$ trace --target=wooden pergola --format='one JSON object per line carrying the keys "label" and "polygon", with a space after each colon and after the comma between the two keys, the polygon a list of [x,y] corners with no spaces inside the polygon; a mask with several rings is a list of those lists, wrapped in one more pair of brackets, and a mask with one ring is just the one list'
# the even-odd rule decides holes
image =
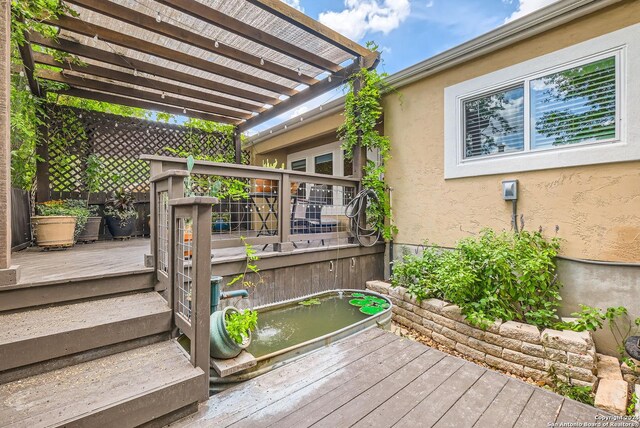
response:
{"label": "wooden pergola", "polygon": [[[240,133],[274,117],[342,84],[361,67],[374,67],[379,55],[352,41],[278,0],[65,0],[78,16],[64,16],[44,21],[60,30],[56,41],[36,34],[29,35],[30,46],[25,46],[22,53],[32,91],[37,95],[43,94],[32,74],[36,64],[60,67],[63,71],[38,70],[35,77],[67,84],[69,89],[59,90],[62,94],[199,118],[235,125]],[[33,44],[77,56],[86,66],[58,62],[53,56],[32,49]]]}
{"label": "wooden pergola", "polygon": [[[66,84],[56,92],[67,95],[235,125],[236,162],[240,163],[240,137],[241,133],[300,105],[344,83],[362,68],[374,68],[380,55],[352,41],[278,0],[65,0],[75,13],[43,21],[59,31],[55,39],[46,38],[36,33],[27,34],[27,42],[20,51],[31,91],[35,96],[44,97],[44,89],[37,83],[42,79]],[[0,179],[0,214],[4,219],[0,225],[0,284],[16,284],[20,270],[11,266],[10,243],[10,203],[9,74],[9,44],[10,2],[1,2],[2,17],[5,24],[0,30],[0,52],[3,58],[1,68],[3,79],[0,88],[0,132],[2,136],[0,157],[3,173]],[[54,51],[73,55],[81,61],[58,62]],[[56,67],[37,68],[37,64]]]}

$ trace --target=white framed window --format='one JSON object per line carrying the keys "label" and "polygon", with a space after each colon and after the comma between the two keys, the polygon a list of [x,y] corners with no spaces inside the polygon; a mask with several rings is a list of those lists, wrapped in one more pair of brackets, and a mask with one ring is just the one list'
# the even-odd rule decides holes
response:
{"label": "white framed window", "polygon": [[640,76],[640,25],[636,25],[449,87],[445,88],[445,178],[453,178],[633,160],[640,159],[640,143],[637,123],[627,124],[625,118],[638,113],[640,91],[634,83]]}

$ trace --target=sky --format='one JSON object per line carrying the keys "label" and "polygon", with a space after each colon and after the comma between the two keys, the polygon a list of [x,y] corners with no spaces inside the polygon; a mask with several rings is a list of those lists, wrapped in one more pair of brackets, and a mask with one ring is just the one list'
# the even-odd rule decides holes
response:
{"label": "sky", "polygon": [[[378,44],[382,54],[382,62],[377,70],[392,74],[424,60],[509,22],[550,4],[556,0],[320,0],[281,0],[291,6],[363,45],[368,41],[373,41]],[[344,95],[344,89],[340,88],[324,95],[253,129],[253,133],[267,129]]]}

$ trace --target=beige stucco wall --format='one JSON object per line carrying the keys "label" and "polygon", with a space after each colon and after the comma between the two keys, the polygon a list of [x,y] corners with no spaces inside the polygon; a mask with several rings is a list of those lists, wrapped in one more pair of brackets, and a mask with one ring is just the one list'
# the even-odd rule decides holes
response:
{"label": "beige stucco wall", "polygon": [[630,262],[640,262],[640,161],[448,180],[444,180],[444,88],[449,86],[592,38],[640,22],[640,1],[627,1],[553,30],[399,89],[402,96],[390,95],[385,99],[385,132],[391,139],[393,157],[388,166],[387,178],[391,187],[395,222],[399,229],[396,243],[419,244],[426,240],[433,244],[452,246],[461,238],[476,233],[484,227],[510,230],[511,204],[501,200],[501,180],[517,178],[520,182],[518,212],[524,216],[525,228],[536,231],[540,226],[547,235],[553,235],[558,226],[558,236],[564,239],[562,255],[585,259]]}

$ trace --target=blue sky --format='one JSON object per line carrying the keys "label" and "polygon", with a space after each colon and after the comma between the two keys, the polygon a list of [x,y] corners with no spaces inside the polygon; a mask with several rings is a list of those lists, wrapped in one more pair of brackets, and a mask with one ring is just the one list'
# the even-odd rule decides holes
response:
{"label": "blue sky", "polygon": [[[370,40],[375,41],[381,48],[383,61],[378,70],[392,74],[491,30],[511,20],[515,19],[549,4],[555,0],[321,0],[282,0],[313,18],[333,28],[348,37],[363,44]],[[255,128],[254,132],[266,129],[343,95],[343,90],[337,90],[320,97],[295,110]]]}

